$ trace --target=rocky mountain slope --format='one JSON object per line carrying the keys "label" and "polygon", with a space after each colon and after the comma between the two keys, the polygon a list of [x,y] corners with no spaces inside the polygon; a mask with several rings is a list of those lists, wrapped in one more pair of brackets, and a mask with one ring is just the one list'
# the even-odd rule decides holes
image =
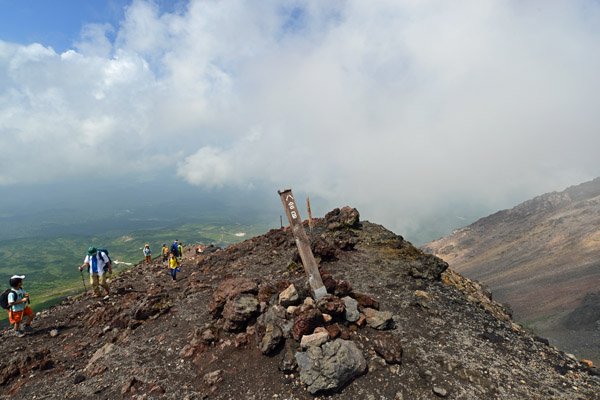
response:
{"label": "rocky mountain slope", "polygon": [[378,225],[359,221],[357,211],[346,207],[318,220],[310,237],[329,294],[318,301],[311,298],[293,237],[288,229],[274,230],[223,250],[200,255],[187,251],[177,282],[170,279],[162,263],[137,266],[111,281],[113,293],[107,301],[83,295],[68,299],[35,318],[35,332],[22,338],[3,333],[4,356],[0,361],[0,398],[49,399],[308,399],[315,397],[337,399],[599,399],[600,383],[597,371],[523,331],[479,285],[448,269],[446,263],[413,247],[409,242]]}
{"label": "rocky mountain slope", "polygon": [[483,282],[491,288],[496,299],[511,306],[516,320],[529,326],[558,345],[580,356],[600,363],[600,178],[592,181],[557,192],[542,195],[508,210],[501,211],[456,231],[451,235],[423,246],[424,250],[443,258],[454,269],[468,277]]}

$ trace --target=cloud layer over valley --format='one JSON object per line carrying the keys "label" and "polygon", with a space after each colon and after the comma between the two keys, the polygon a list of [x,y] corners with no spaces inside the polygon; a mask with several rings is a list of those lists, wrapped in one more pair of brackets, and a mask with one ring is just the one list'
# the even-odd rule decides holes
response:
{"label": "cloud layer over valley", "polygon": [[332,204],[351,203],[372,220],[384,221],[400,231],[409,229],[430,211],[450,202],[488,205],[490,209],[512,206],[516,201],[600,175],[600,112],[600,3],[591,0],[536,2],[506,1],[261,1],[192,1],[173,12],[165,12],[153,3],[135,0],[127,9],[119,26],[103,24],[85,25],[71,49],[60,53],[43,43],[14,43],[0,40],[0,187],[100,174],[118,177],[124,172],[145,175],[172,169],[184,181],[209,188],[228,186],[292,187],[327,198]]}

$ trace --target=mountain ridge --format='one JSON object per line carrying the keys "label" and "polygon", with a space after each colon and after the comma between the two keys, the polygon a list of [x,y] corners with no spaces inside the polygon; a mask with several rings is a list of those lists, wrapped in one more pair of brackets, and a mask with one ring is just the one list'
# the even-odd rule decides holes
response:
{"label": "mountain ridge", "polygon": [[594,306],[586,302],[586,309],[592,307],[597,313],[587,313],[587,330],[576,329],[568,322],[576,318],[570,314],[579,310],[588,294],[599,293],[600,281],[600,177],[591,181],[570,187],[561,192],[552,192],[535,197],[508,210],[503,210],[481,219],[466,227],[456,230],[450,235],[427,244],[421,248],[442,258],[458,271],[473,279],[483,282],[492,289],[497,300],[512,305],[516,318],[570,351],[600,362],[600,301],[593,295]]}
{"label": "mountain ridge", "polygon": [[[41,398],[232,399],[309,399],[315,396],[330,398],[428,399],[435,398],[463,399],[488,398],[511,399],[535,398],[594,399],[600,391],[597,369],[588,366],[523,330],[511,320],[506,309],[478,284],[447,268],[445,261],[417,249],[401,237],[376,224],[358,220],[358,211],[344,207],[314,221],[310,243],[329,295],[323,301],[311,298],[292,232],[285,227],[208,254],[197,254],[188,247],[177,282],[171,280],[160,260],[148,265],[140,264],[118,276],[111,282],[112,296],[104,301],[84,295],[72,297],[42,313],[34,322],[37,331],[21,339],[5,333],[1,340],[14,351],[0,361],[0,398]],[[316,364],[310,364],[311,354],[329,354],[333,346],[350,349],[359,360],[356,373],[330,386],[315,386],[322,380],[332,378]],[[339,363],[331,372],[348,371],[346,361],[332,358],[326,360]],[[305,340],[318,334],[326,342],[304,346]],[[355,301],[358,320],[345,313]]]}

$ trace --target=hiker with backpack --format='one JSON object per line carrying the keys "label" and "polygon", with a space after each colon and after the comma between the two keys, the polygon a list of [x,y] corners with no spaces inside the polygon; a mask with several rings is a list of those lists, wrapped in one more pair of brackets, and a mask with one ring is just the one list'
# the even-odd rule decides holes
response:
{"label": "hiker with backpack", "polygon": [[150,249],[149,244],[145,244],[145,246],[143,250],[143,253],[145,257],[145,261],[143,261],[147,264],[150,264],[152,260],[151,261],[151,257],[152,253]]}
{"label": "hiker with backpack", "polygon": [[106,250],[102,249],[97,249],[94,247],[89,247],[83,263],[78,269],[82,272],[84,268],[88,268],[90,275],[90,280],[95,298],[96,297],[100,297],[99,285],[106,291],[106,299],[109,295],[109,288],[106,275],[108,274],[112,274],[112,264],[109,256]]}
{"label": "hiker with backpack", "polygon": [[[11,288],[3,293],[0,299],[2,304],[2,307],[8,309],[9,322],[14,325],[14,330],[17,337],[24,337],[26,332],[30,332],[33,330],[31,324],[35,314],[29,305],[30,299],[29,294],[22,288],[24,275],[14,275],[10,278],[9,283]],[[21,324],[24,317],[28,317],[23,330],[21,328]]]}
{"label": "hiker with backpack", "polygon": [[162,247],[162,251],[163,263],[167,263],[168,259],[169,251],[169,249],[165,243],[163,243]]}
{"label": "hiker with backpack", "polygon": [[174,255],[175,257],[179,257],[179,245],[178,240],[175,240],[171,246],[170,249],[170,253]]}

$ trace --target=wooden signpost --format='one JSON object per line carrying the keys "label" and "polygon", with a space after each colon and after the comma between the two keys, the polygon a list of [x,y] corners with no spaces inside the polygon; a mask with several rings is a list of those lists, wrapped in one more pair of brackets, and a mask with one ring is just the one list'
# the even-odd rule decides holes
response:
{"label": "wooden signpost", "polygon": [[308,195],[306,199],[308,216],[309,229],[312,234],[313,227],[312,214],[311,209],[309,196],[308,198]]}
{"label": "wooden signpost", "polygon": [[300,215],[294,198],[291,189],[278,191],[292,230],[306,274],[308,275],[309,283],[314,295],[317,300],[326,295],[327,291],[322,281],[315,258],[312,253],[309,240],[304,229]]}

